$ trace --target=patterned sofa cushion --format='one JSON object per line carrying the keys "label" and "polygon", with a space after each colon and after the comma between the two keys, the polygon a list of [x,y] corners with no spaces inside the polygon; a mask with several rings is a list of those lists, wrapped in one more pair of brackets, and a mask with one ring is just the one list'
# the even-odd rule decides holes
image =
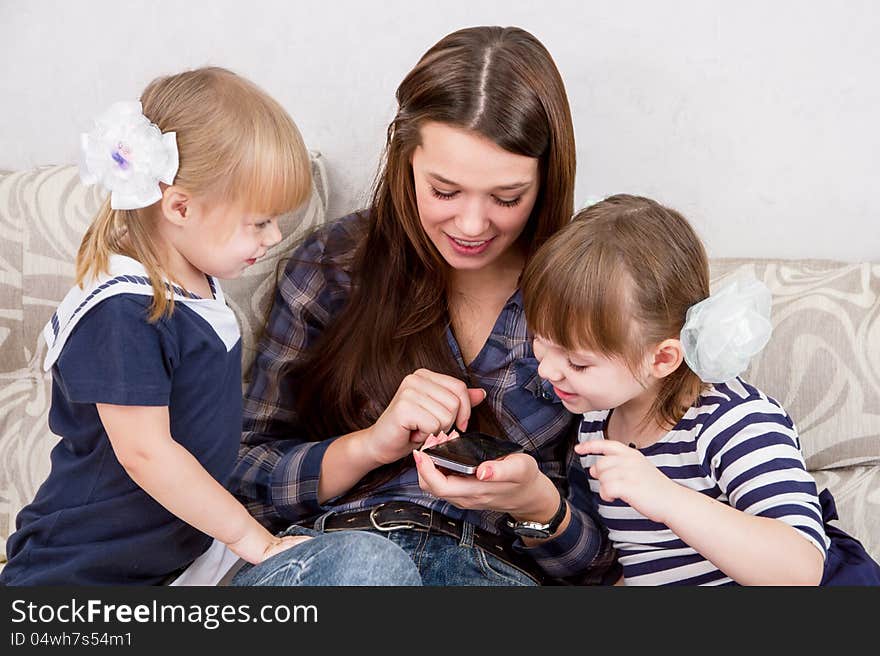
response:
{"label": "patterned sofa cushion", "polygon": [[[29,502],[49,471],[49,453],[58,439],[49,432],[47,418],[50,399],[50,375],[41,370],[47,346],[39,333],[73,283],[75,257],[81,238],[103,198],[97,187],[87,188],[80,184],[76,166],[52,166],[0,175],[0,361],[0,561],[5,560],[5,540],[13,529],[18,510]],[[239,280],[223,282],[226,299],[236,314],[242,330],[243,366],[246,370],[253,357],[254,344],[261,320],[271,302],[276,265],[306,231],[325,221],[328,198],[327,178],[321,154],[312,152],[313,191],[307,205],[295,213],[282,217],[279,222],[284,239],[260,262],[254,265]]]}
{"label": "patterned sofa cushion", "polygon": [[754,359],[744,377],[778,400],[786,408],[798,427],[808,468],[814,470],[880,463],[880,263],[849,263],[809,260],[790,261],[756,260],[716,260],[712,262],[714,288],[732,275],[750,274],[765,282],[773,293],[772,319],[774,331],[768,346]]}

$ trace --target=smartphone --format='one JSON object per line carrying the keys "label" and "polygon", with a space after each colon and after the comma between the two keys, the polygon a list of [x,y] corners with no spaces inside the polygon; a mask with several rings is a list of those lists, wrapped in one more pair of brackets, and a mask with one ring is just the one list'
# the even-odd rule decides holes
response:
{"label": "smartphone", "polygon": [[479,432],[463,432],[459,437],[425,449],[421,452],[429,457],[439,466],[458,473],[474,475],[480,462],[492,460],[523,451],[523,447],[513,442],[504,440]]}

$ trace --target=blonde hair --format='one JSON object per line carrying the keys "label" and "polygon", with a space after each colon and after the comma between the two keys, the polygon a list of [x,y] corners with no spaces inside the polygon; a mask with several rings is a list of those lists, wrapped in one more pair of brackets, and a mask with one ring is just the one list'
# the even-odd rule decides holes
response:
{"label": "blonde hair", "polygon": [[[546,337],[569,351],[590,348],[621,358],[635,374],[648,347],[669,338],[678,338],[690,306],[709,296],[709,267],[704,247],[691,226],[681,214],[650,199],[626,195],[615,195],[576,214],[571,224],[551,238],[529,263],[523,275],[522,288],[527,323],[534,333]],[[647,419],[662,424],[677,423],[704,385],[683,361],[678,369],[663,379]]]}
{"label": "blonde hair", "polygon": [[[163,132],[175,131],[179,155],[179,167],[174,183],[195,195],[209,197],[212,203],[236,202],[255,214],[274,216],[293,210],[308,198],[312,186],[308,153],[296,125],[281,105],[249,80],[223,68],[207,67],[155,79],[146,88],[140,97],[144,115]],[[126,255],[139,261],[148,273],[154,292],[149,318],[152,322],[173,311],[174,300],[167,292],[164,280],[170,277],[161,265],[150,212],[144,210],[112,210],[107,198],[83,238],[76,259],[76,283],[81,286],[86,279],[107,272],[109,257],[114,254]]]}

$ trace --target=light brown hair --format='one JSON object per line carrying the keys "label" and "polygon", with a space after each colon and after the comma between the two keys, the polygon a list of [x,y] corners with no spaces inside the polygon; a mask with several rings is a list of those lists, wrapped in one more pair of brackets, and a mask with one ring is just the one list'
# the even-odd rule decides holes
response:
{"label": "light brown hair", "polygon": [[[146,88],[140,97],[144,115],[163,132],[176,132],[179,166],[174,184],[208,200],[210,205],[222,203],[239,203],[255,214],[274,216],[293,210],[305,201],[310,192],[311,178],[308,154],[296,125],[281,105],[249,80],[223,68],[207,67],[155,79]],[[173,311],[173,298],[166,292],[165,279],[175,282],[162,267],[159,249],[154,237],[155,206],[134,210],[112,210],[108,198],[102,205],[81,242],[76,261],[76,283],[82,287],[85,280],[107,272],[109,255],[122,254],[138,260],[146,269],[154,291],[149,320],[154,321]],[[217,226],[221,231],[229,226]]]}
{"label": "light brown hair", "polygon": [[[294,398],[298,414],[314,440],[370,426],[391,400],[404,377],[420,367],[458,377],[463,376],[444,337],[449,321],[447,298],[448,266],[422,228],[416,203],[411,158],[420,141],[420,128],[429,121],[463,129],[487,138],[507,151],[539,159],[540,191],[521,239],[527,255],[569,221],[573,208],[575,149],[571,115],[562,79],[549,53],[535,37],[519,28],[473,27],[449,34],[428,50],[397,88],[398,112],[388,128],[384,161],[377,176],[373,196],[364,221],[364,231],[352,246],[351,280],[355,283],[347,305],[294,370],[283,373],[298,388]],[[485,403],[474,411],[486,413]]]}
{"label": "light brown hair", "polygon": [[[681,214],[648,198],[626,195],[615,195],[580,211],[569,226],[551,238],[532,259],[524,273],[522,283],[526,316],[530,330],[570,351],[595,350],[607,356],[619,356],[635,374],[649,348],[668,338],[678,338],[689,307],[709,296],[709,268],[704,247],[692,227]],[[648,418],[663,425],[677,422],[704,385],[683,361],[677,370],[663,379]]]}

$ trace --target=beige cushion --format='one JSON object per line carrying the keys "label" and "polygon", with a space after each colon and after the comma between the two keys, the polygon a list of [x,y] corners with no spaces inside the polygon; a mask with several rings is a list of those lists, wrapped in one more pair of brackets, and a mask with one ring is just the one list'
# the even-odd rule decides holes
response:
{"label": "beige cushion", "polygon": [[774,331],[769,344],[752,362],[744,377],[780,402],[797,424],[809,470],[815,470],[863,464],[880,464],[880,295],[880,263],[850,263],[810,260],[788,261],[746,260],[717,260],[712,263],[714,288],[731,275],[752,274],[767,284],[773,295],[772,319]]}
{"label": "beige cushion", "polygon": [[[0,562],[4,559],[6,538],[14,530],[16,513],[30,501],[49,471],[49,453],[58,440],[48,429],[51,376],[40,367],[47,347],[39,333],[73,283],[75,257],[81,237],[103,199],[97,187],[82,187],[74,166],[54,166],[0,175],[0,350]],[[243,368],[248,366],[253,357],[255,337],[272,296],[276,263],[308,229],[325,221],[328,197],[326,173],[320,153],[311,153],[313,188],[308,204],[297,212],[280,218],[283,239],[264,260],[249,268],[240,280],[222,282],[227,301],[236,314],[242,330]]]}

